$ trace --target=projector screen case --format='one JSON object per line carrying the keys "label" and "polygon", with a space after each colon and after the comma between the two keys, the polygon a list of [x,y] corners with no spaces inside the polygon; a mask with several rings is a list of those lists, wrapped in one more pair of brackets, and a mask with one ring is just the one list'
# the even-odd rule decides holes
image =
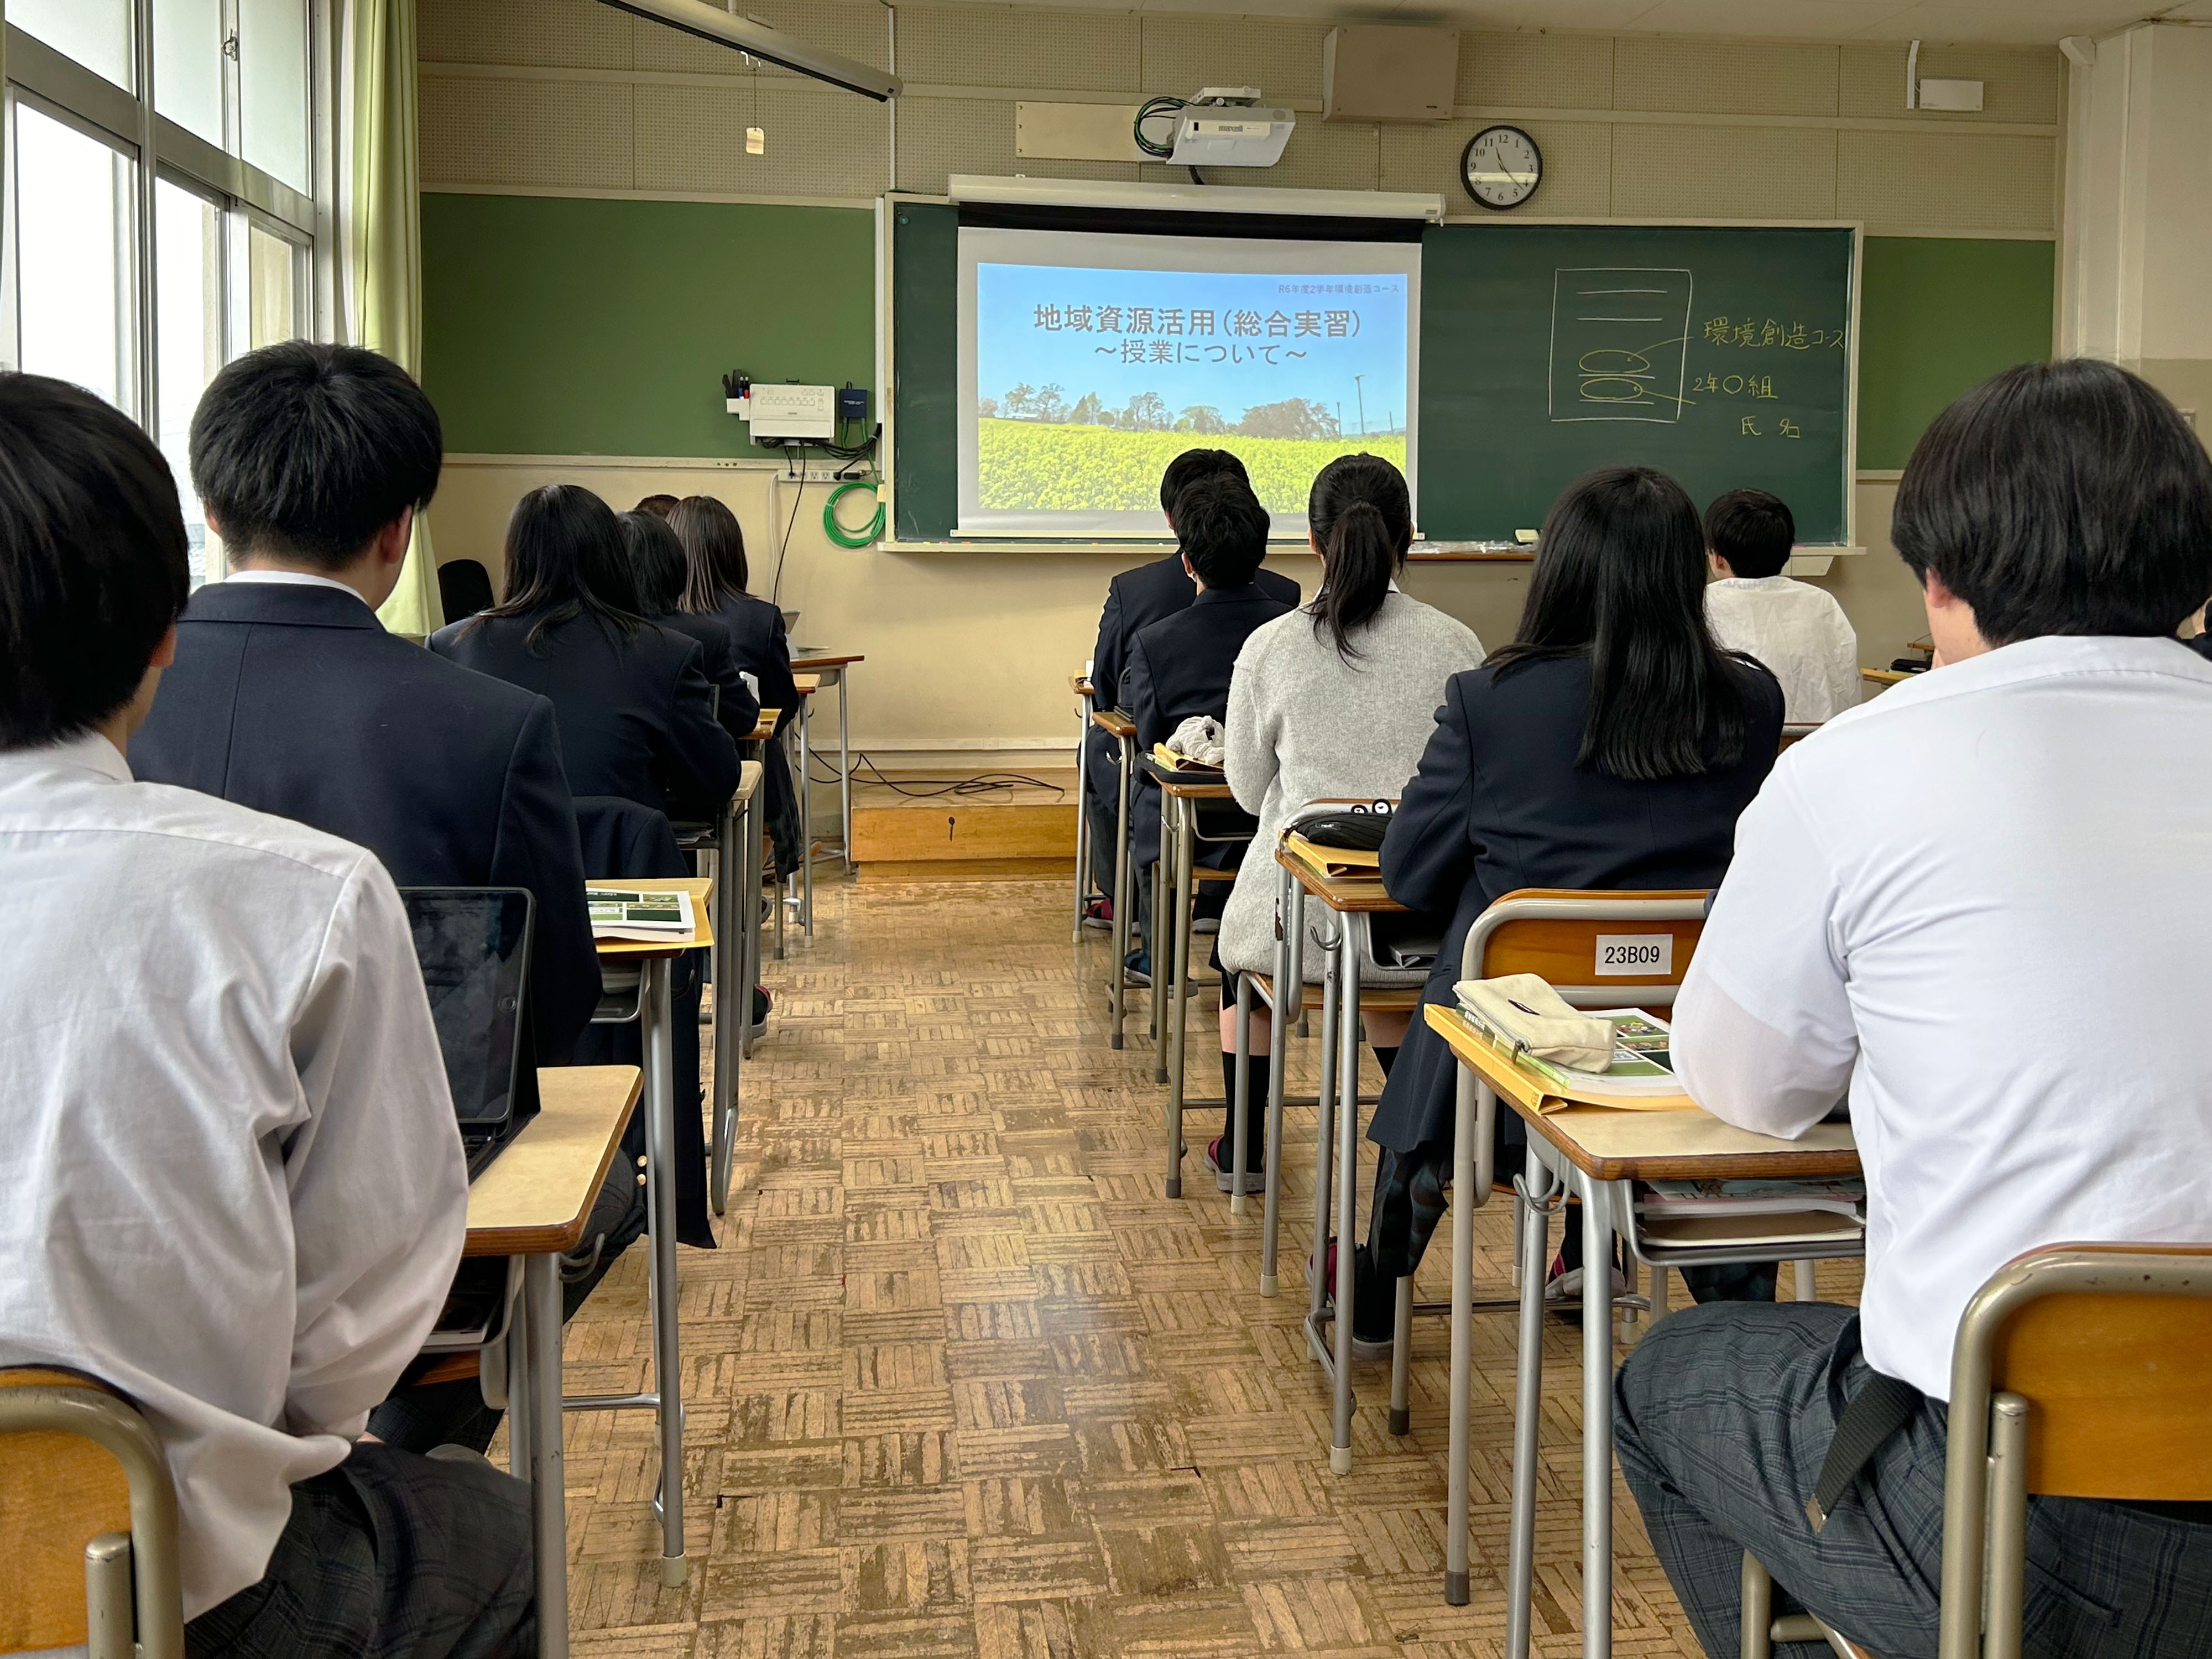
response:
{"label": "projector screen case", "polygon": [[1457,74],[1459,32],[1451,29],[1386,25],[1343,25],[1331,30],[1323,43],[1323,121],[1366,124],[1436,122],[1451,118]]}

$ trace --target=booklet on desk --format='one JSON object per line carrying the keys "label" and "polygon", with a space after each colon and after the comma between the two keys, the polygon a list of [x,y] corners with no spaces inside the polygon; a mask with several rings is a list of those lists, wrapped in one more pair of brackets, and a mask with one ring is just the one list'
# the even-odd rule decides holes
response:
{"label": "booklet on desk", "polygon": [[1304,866],[1331,881],[1369,879],[1380,880],[1379,850],[1322,847],[1294,832],[1285,838],[1284,849]]}
{"label": "booklet on desk", "polygon": [[1671,1031],[1664,1021],[1633,1008],[1586,1011],[1591,1018],[1611,1020],[1616,1031],[1613,1062],[1603,1073],[1585,1071],[1535,1057],[1486,1024],[1462,997],[1457,1010],[1464,1019],[1540,1084],[1547,1095],[1544,1109],[1547,1113],[1566,1106],[1594,1106],[1645,1111],[1692,1111],[1700,1109],[1684,1092],[1670,1065]]}
{"label": "booklet on desk", "polygon": [[593,938],[651,942],[684,938],[696,931],[690,892],[680,890],[663,893],[618,887],[586,885],[586,893]]}

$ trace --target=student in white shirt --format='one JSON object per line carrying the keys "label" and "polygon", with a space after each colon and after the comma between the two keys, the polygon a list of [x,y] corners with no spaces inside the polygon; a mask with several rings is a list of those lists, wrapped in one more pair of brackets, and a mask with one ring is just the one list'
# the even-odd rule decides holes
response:
{"label": "student in white shirt", "polygon": [[1747,489],[1728,492],[1709,505],[1703,524],[1715,580],[1705,589],[1708,623],[1719,646],[1751,656],[1773,672],[1784,690],[1785,723],[1818,724],[1857,704],[1861,678],[1856,633],[1838,603],[1826,591],[1783,575],[1796,541],[1794,518],[1784,501],[1765,491]]}
{"label": "student in white shirt", "polygon": [[[1953,1335],[1969,1298],[2007,1261],[2056,1242],[2212,1242],[2212,1080],[2197,1035],[2212,1000],[2211,780],[2190,758],[2212,751],[2212,668],[2172,636],[2212,589],[2212,459],[2160,394],[2112,365],[2081,361],[2015,368],[1954,403],[1923,435],[1897,497],[1894,541],[1923,586],[1938,664],[1786,751],[1737,828],[1735,852],[1674,1011],[1674,1057],[1692,1095],[1723,1121],[1772,1135],[1799,1136],[1846,1095],[1868,1183],[1868,1256],[1861,1306],[1706,1304],[1663,1321],[1624,1365],[1616,1384],[1619,1456],[1659,1554],[1710,1656],[1738,1652],[1738,1562],[1747,1549],[1793,1599],[1886,1659],[1934,1654]],[[2048,1659],[2143,1659],[2212,1653],[2212,1505],[2145,1507],[2038,1498],[2029,1507],[2026,1653]],[[1917,1407],[1837,1498],[1816,1534],[1805,1513],[1831,1443],[1866,1400],[1918,1390]]]}
{"label": "student in white shirt", "polygon": [[187,590],[185,536],[167,463],[137,426],[82,390],[38,376],[0,375],[0,932],[10,943],[0,957],[0,1364],[82,1370],[127,1395],[160,1435],[179,1492],[188,1648],[244,1659],[486,1659],[535,1650],[527,1490],[483,1464],[430,1460],[356,1437],[429,1331],[450,1283],[465,1227],[466,1167],[406,916],[390,878],[370,854],[331,836],[189,790],[133,781],[123,751],[152,703]]}

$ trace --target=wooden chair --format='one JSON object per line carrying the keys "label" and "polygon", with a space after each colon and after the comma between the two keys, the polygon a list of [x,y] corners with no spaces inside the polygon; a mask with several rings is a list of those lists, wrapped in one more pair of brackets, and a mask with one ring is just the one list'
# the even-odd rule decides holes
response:
{"label": "wooden chair", "polygon": [[174,1489],[158,1438],[140,1413],[115,1392],[84,1375],[21,1366],[0,1370],[0,1655],[84,1644],[95,1659],[184,1659],[179,1526]]}
{"label": "wooden chair", "polygon": [[[1940,1659],[2018,1659],[2022,1650],[2027,1504],[2030,1495],[2130,1502],[2212,1501],[2212,1416],[2203,1409],[2203,1357],[2212,1351],[2212,1244],[2064,1244],[2033,1250],[2003,1267],[1978,1292],[1961,1318],[1954,1351],[1948,1413],[1939,1644]],[[1874,1659],[1866,1650],[1810,1619],[1760,1620],[1771,1640],[1827,1639],[1840,1655]],[[1744,1656],[1761,1659],[1771,1650],[1753,1641],[1753,1611],[1771,1607],[1771,1581],[1747,1554]]]}

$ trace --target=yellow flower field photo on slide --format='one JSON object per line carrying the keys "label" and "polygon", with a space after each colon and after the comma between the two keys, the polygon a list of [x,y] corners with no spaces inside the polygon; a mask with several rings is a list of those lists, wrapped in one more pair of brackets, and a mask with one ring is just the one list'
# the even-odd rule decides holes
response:
{"label": "yellow flower field photo on slide", "polygon": [[1091,425],[1038,423],[1032,421],[985,418],[978,422],[982,506],[1001,511],[1140,511],[1158,513],[1160,476],[1173,456],[1193,447],[1218,447],[1237,454],[1248,471],[1255,491],[1272,515],[1303,514],[1313,478],[1328,462],[1342,454],[1368,452],[1405,468],[1407,443],[1403,434],[1312,438],[1260,437],[1182,430],[1132,431]]}

